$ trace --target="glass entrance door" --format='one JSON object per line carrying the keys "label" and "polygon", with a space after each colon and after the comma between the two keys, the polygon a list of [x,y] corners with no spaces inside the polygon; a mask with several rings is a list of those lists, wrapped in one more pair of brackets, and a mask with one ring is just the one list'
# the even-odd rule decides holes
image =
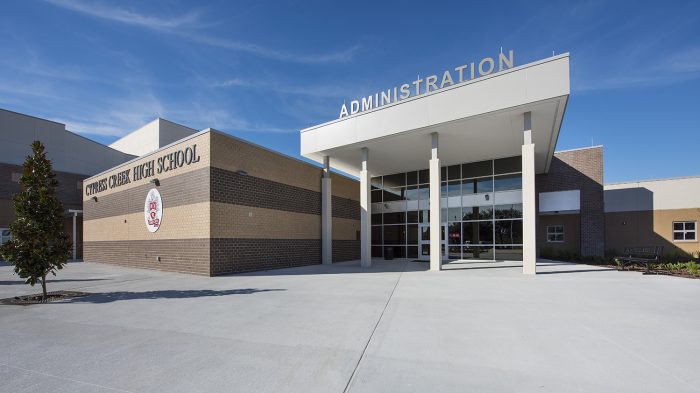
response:
{"label": "glass entrance door", "polygon": [[[430,225],[427,223],[420,223],[419,226],[419,259],[424,260],[429,260],[430,254]],[[441,251],[443,261],[447,258],[446,252],[447,246],[446,236],[447,228],[447,224],[443,223],[441,226]]]}

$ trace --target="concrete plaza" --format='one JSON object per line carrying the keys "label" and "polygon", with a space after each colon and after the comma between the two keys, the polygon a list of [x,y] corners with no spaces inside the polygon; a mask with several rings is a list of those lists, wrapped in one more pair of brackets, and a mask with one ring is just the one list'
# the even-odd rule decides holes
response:
{"label": "concrete plaza", "polygon": [[[49,283],[49,290],[68,289],[95,293],[72,301],[28,306],[0,305],[0,392],[559,392],[700,392],[700,280],[648,275],[566,263],[539,261],[537,276],[525,276],[517,263],[457,263],[442,272],[427,271],[427,263],[375,261],[373,269],[360,269],[357,263],[304,267],[213,278],[118,267],[91,263],[72,263]],[[24,285],[5,265],[0,266],[0,298],[41,291]]]}

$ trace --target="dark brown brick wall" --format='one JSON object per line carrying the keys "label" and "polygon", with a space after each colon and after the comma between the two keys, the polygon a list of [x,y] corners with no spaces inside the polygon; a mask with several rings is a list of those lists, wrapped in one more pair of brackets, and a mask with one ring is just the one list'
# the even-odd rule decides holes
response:
{"label": "dark brown brick wall", "polygon": [[[128,266],[211,275],[273,269],[316,264],[321,263],[321,247],[320,232],[317,239],[291,239],[296,233],[290,233],[288,240],[284,233],[278,233],[272,238],[247,238],[243,227],[244,234],[240,236],[235,232],[228,232],[225,238],[119,241],[100,241],[84,242],[84,260],[110,263]],[[284,183],[270,171],[266,172],[277,181],[250,175],[244,175],[230,169],[207,167],[160,180],[158,189],[163,198],[165,223],[169,208],[204,202],[211,202],[289,212],[321,215],[321,193],[315,190]],[[98,201],[86,200],[84,208],[86,222],[92,222],[96,225],[111,225],[112,220],[92,221],[98,219],[142,212],[145,195],[155,185],[149,183],[98,197]],[[360,214],[359,201],[345,197],[333,195],[333,217],[358,220]],[[334,261],[359,259],[359,240],[334,240]],[[347,182],[340,182],[340,195],[351,196],[348,191],[351,187]],[[305,165],[308,170],[317,172],[319,187],[321,180],[321,169]],[[309,181],[309,174],[305,168],[299,176]],[[292,177],[290,184],[308,184],[303,182],[294,182]],[[186,214],[180,219],[186,221],[190,219]],[[108,233],[101,239],[110,240]],[[256,168],[249,168],[252,175]],[[160,263],[156,259],[157,255],[161,257]],[[149,238],[146,233],[142,238]]]}
{"label": "dark brown brick wall", "polygon": [[[334,217],[352,219],[360,221],[360,204],[358,200],[356,200],[340,197],[333,195],[331,203],[332,215]],[[319,193],[319,202],[321,197]]]}
{"label": "dark brown brick wall", "polygon": [[[539,225],[537,229],[537,244],[540,251],[540,256],[547,258],[555,258],[559,255],[564,255],[569,256],[580,255],[581,246],[580,243],[581,239],[580,232],[581,227],[579,214],[556,214],[554,215],[542,215],[538,217]],[[547,226],[556,226],[561,224],[564,228],[564,242],[560,243],[554,242],[547,242],[546,233]]]}
{"label": "dark brown brick wall", "polygon": [[239,205],[321,215],[321,200],[319,192],[276,182],[269,180],[211,167],[211,201]]}
{"label": "dark brown brick wall", "polygon": [[[83,259],[89,262],[101,262],[136,267],[208,275],[210,274],[209,239],[158,239],[154,234],[153,239],[143,239],[148,236],[145,224],[141,224],[138,229],[144,232],[134,240],[135,235],[128,235],[132,240],[108,241],[84,241]],[[175,218],[168,213],[168,208],[209,201],[209,168],[205,167],[175,176],[160,179],[160,184],[157,188],[163,198],[164,210],[164,223]],[[85,223],[90,223],[97,219],[143,212],[145,199],[149,189],[157,186],[149,182],[102,196],[98,194],[96,202],[90,199],[86,200],[83,207]],[[183,220],[185,224],[195,219],[194,217]],[[161,256],[161,262],[157,261],[157,256]]]}
{"label": "dark brown brick wall", "polygon": [[[218,168],[211,167],[211,201],[231,204],[321,215],[321,192],[314,191],[248,175],[244,175]],[[332,217],[360,220],[360,208],[359,201],[332,195]]]}
{"label": "dark brown brick wall", "polygon": [[[201,168],[184,174],[160,180],[160,184],[157,188],[163,199],[165,208],[209,201],[209,168]],[[98,196],[98,201],[87,200],[84,205],[84,214],[85,220],[89,220],[133,213],[143,212],[144,202],[149,189],[156,187],[151,183],[146,183],[141,185],[103,196]]]}
{"label": "dark brown brick wall", "polygon": [[[596,147],[560,152],[556,152],[552,160],[549,173],[536,176],[536,193],[557,191],[574,190],[580,190],[581,207],[580,212],[580,255],[585,256],[603,256],[605,247],[605,224],[603,186],[603,147]],[[541,221],[538,216],[538,233],[541,233]],[[539,196],[536,201],[539,205]]]}
{"label": "dark brown brick wall", "polygon": [[339,262],[354,260],[360,260],[360,240],[333,240],[332,245],[332,259],[334,263]]}
{"label": "dark brown brick wall", "polygon": [[[209,239],[173,239],[169,240],[112,241],[84,242],[84,252],[85,260],[119,265],[123,266],[180,272],[206,275],[210,275],[210,244]],[[161,256],[161,261],[157,261],[157,256]]]}
{"label": "dark brown brick wall", "polygon": [[[211,243],[212,275],[275,269],[294,267],[319,264],[321,259],[321,245],[320,240],[312,239],[232,239],[212,238]],[[355,240],[333,240],[333,263],[359,259],[360,242]]]}
{"label": "dark brown brick wall", "polygon": [[[165,208],[209,201],[233,204],[320,215],[321,203],[321,193],[251,176],[247,176],[217,168],[202,168],[185,174],[161,180],[158,189],[167,205]],[[154,185],[149,183],[104,196],[98,196],[98,202],[86,201],[84,207],[86,220],[140,212],[143,208],[143,198]],[[333,217],[353,219],[359,220],[359,201],[333,196],[332,205]],[[211,196],[206,184],[211,183]],[[80,198],[80,189],[77,196]]]}
{"label": "dark brown brick wall", "polygon": [[294,267],[319,264],[321,256],[321,241],[317,239],[248,239],[212,238],[211,243],[211,255],[212,275]]}
{"label": "dark brown brick wall", "polygon": [[[303,240],[281,239],[212,239],[212,274],[222,274],[317,264],[321,263],[320,239]],[[211,201],[215,202],[318,215],[321,215],[321,192],[306,189],[252,176],[212,167],[211,172]],[[332,200],[332,217],[360,220],[360,211],[359,201],[333,195]],[[359,240],[333,240],[333,261],[341,261],[359,259]]]}

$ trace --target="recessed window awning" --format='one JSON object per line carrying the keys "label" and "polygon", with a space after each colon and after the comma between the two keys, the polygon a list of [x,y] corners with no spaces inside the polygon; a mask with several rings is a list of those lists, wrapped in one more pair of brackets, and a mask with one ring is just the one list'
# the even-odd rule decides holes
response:
{"label": "recessed window awning", "polygon": [[581,204],[580,199],[580,190],[576,189],[577,190],[572,190],[548,192],[543,192],[539,193],[539,214],[542,215],[565,214],[576,214],[580,213],[580,208]]}

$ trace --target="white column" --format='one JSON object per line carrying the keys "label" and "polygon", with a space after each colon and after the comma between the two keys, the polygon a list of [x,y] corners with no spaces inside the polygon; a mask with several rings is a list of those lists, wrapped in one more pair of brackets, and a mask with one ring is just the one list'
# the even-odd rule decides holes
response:
{"label": "white column", "polygon": [[531,117],[531,112],[524,113],[524,130],[522,150],[522,176],[523,224],[523,274],[536,274],[536,206],[535,175],[535,164],[534,145],[532,142]]}
{"label": "white column", "polygon": [[322,252],[322,264],[332,264],[332,195],[330,171],[330,161],[329,156],[324,156],[324,164],[321,182],[322,194],[321,230]]}
{"label": "white column", "polygon": [[72,225],[72,243],[73,241],[72,250],[72,259],[75,260],[77,259],[77,212],[73,212]]}
{"label": "white column", "polygon": [[436,271],[441,270],[442,264],[441,213],[440,200],[441,202],[440,191],[441,177],[440,165],[438,155],[438,133],[431,133],[431,158],[429,162],[430,182],[429,187],[430,231],[430,270]]}
{"label": "white column", "polygon": [[371,267],[371,205],[370,182],[370,175],[368,169],[368,163],[369,153],[367,148],[362,148],[362,165],[360,175],[360,195],[361,217],[360,229],[361,231],[361,248],[360,253],[361,263],[361,267]]}

